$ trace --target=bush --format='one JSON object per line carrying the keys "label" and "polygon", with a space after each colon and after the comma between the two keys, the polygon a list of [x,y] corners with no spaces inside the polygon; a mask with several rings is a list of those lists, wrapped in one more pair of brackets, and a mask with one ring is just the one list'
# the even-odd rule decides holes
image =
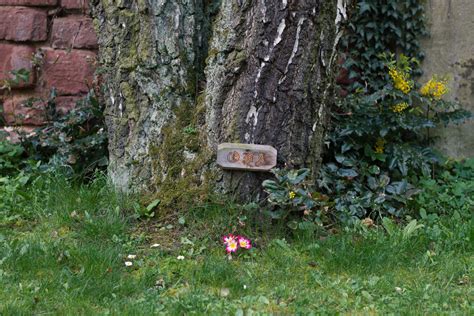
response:
{"label": "bush", "polygon": [[317,192],[311,182],[307,178],[310,173],[310,169],[290,170],[282,169],[284,170],[274,169],[272,171],[275,176],[276,180],[265,180],[262,185],[268,194],[267,201],[272,205],[272,209],[266,212],[272,219],[285,221],[290,229],[310,230],[314,230],[314,224],[322,225],[326,217],[324,205],[327,197]]}
{"label": "bush", "polygon": [[433,140],[429,129],[450,123],[461,123],[471,115],[466,111],[457,109],[457,105],[443,100],[442,97],[447,91],[445,79],[433,78],[419,89],[410,77],[411,66],[415,61],[404,56],[400,57],[398,61],[393,61],[393,55],[391,60],[387,61],[386,69],[391,79],[382,89],[370,94],[357,93],[343,100],[333,115],[335,127],[329,137],[330,151],[326,159],[327,163],[322,167],[319,183],[322,192],[333,197],[335,210],[340,220],[346,223],[355,217],[361,218],[370,217],[377,219],[387,216],[401,217],[409,213],[408,203],[419,190],[417,186],[420,180],[432,176],[434,166],[441,166],[444,159],[431,145]]}
{"label": "bush", "polygon": [[91,90],[85,97],[76,103],[76,107],[66,114],[62,114],[56,110],[55,95],[54,90],[49,100],[47,108],[48,124],[37,129],[34,133],[27,136],[23,135],[21,143],[31,159],[42,162],[42,169],[60,168],[63,169],[70,175],[86,176],[92,174],[96,168],[104,168],[107,164],[108,151],[107,150],[107,137],[104,127],[104,107],[99,102],[93,90]]}

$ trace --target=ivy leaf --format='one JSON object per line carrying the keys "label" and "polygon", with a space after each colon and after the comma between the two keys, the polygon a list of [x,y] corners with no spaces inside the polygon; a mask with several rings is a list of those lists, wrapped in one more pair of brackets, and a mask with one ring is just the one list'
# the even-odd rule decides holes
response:
{"label": "ivy leaf", "polygon": [[371,8],[370,4],[364,1],[360,3],[359,11],[359,15],[360,13],[361,15],[371,10]]}

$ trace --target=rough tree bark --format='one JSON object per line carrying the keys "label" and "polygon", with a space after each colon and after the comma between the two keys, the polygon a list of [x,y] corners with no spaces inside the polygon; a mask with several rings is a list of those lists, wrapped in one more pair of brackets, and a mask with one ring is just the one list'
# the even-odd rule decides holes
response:
{"label": "rough tree bark", "polygon": [[251,198],[258,194],[261,180],[269,175],[246,172],[223,172],[216,167],[214,156],[218,144],[224,142],[240,142],[272,145],[279,151],[279,166],[287,165],[295,167],[307,166],[317,171],[320,161],[328,104],[332,103],[335,50],[339,36],[338,24],[345,15],[345,0],[150,0],[93,0],[92,7],[99,39],[99,53],[107,103],[107,123],[110,142],[110,175],[115,185],[126,190],[142,190],[174,193],[173,198],[185,191],[217,188]]}

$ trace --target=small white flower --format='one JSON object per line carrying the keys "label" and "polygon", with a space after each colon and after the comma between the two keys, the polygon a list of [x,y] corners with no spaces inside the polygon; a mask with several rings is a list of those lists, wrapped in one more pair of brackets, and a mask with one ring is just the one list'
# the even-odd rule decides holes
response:
{"label": "small white flower", "polygon": [[127,256],[127,259],[135,259],[136,257],[136,255],[131,254]]}
{"label": "small white flower", "polygon": [[177,260],[184,260],[185,258],[185,257],[181,255],[177,257]]}
{"label": "small white flower", "polygon": [[151,248],[157,248],[161,245],[157,243],[153,244],[152,243]]}
{"label": "small white flower", "polygon": [[126,261],[125,264],[125,266],[129,267],[133,265],[133,263],[129,261]]}
{"label": "small white flower", "polygon": [[247,286],[245,285],[243,285],[243,289],[247,289]]}
{"label": "small white flower", "polygon": [[395,287],[395,291],[398,293],[402,293],[403,291],[403,289],[399,287]]}

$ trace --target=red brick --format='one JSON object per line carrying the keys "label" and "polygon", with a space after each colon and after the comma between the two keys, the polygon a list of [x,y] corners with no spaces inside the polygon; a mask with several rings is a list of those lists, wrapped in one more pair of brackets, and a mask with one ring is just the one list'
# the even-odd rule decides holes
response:
{"label": "red brick", "polygon": [[20,42],[25,41],[43,41],[47,39],[47,12],[38,9],[23,7],[0,7],[0,39],[16,41]]}
{"label": "red brick", "polygon": [[86,11],[89,7],[89,1],[87,0],[61,0],[61,5],[63,8],[70,9],[86,9]]}
{"label": "red brick", "polygon": [[20,96],[8,96],[4,98],[3,103],[3,112],[2,114],[5,121],[8,125],[42,125],[46,122],[45,109],[45,102],[42,100],[35,97],[19,95]]}
{"label": "red brick", "polygon": [[[47,105],[47,100],[43,99],[31,94],[24,95],[4,96],[2,101],[0,98],[0,104],[3,104],[3,118],[8,125],[14,125],[18,126],[23,125],[36,125],[34,126],[44,125],[47,121],[45,109]],[[58,96],[55,100],[57,113],[64,115],[68,113],[76,106],[76,102],[84,96]]]}
{"label": "red brick", "polygon": [[42,70],[42,75],[41,80],[43,88],[49,91],[54,87],[59,95],[75,95],[88,92],[92,85],[94,74],[96,54],[94,52],[77,50],[73,50],[69,51],[61,50],[44,49],[45,54],[45,58]]}
{"label": "red brick", "polygon": [[23,45],[19,45],[5,44],[0,43],[0,82],[7,80],[11,80],[15,78],[15,76],[11,74],[11,71],[23,69],[27,70],[29,73],[29,81],[25,82],[21,81],[16,84],[12,83],[11,87],[13,88],[30,87],[34,85],[35,74],[32,63],[32,57],[35,51],[33,47]]}
{"label": "red brick", "polygon": [[8,135],[6,138],[8,141],[15,143],[19,143],[23,137],[27,138],[34,135],[35,134],[35,130],[38,126],[6,126],[2,128],[0,128],[0,137],[2,131]]}
{"label": "red brick", "polygon": [[59,0],[0,0],[0,6],[53,6],[57,5],[58,1]]}
{"label": "red brick", "polygon": [[92,19],[80,16],[69,16],[67,17],[54,19],[52,29],[52,44],[53,48],[62,48],[66,49],[75,48],[88,48],[93,49],[97,48],[97,37],[93,26]]}

